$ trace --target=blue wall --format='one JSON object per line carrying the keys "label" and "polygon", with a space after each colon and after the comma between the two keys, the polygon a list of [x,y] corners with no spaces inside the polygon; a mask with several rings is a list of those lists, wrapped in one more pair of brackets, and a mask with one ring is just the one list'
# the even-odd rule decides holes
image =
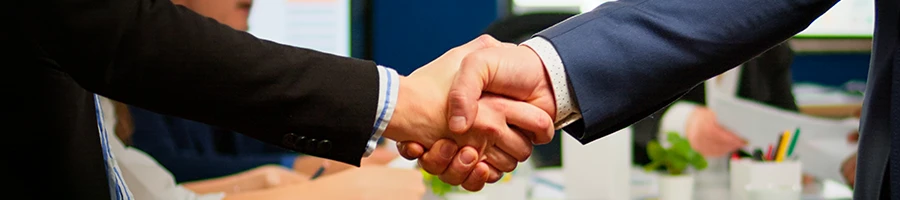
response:
{"label": "blue wall", "polygon": [[373,1],[373,58],[378,64],[394,68],[401,74],[407,75],[416,69],[436,58],[451,48],[465,43],[475,38],[492,22],[500,15],[497,1],[487,0],[443,0],[403,1],[396,0],[392,1]]}
{"label": "blue wall", "polygon": [[792,74],[794,82],[812,82],[830,86],[840,86],[847,82],[852,80],[857,81],[865,81],[867,76],[870,56],[870,53],[841,53],[819,54],[807,54],[797,53],[792,66]]}

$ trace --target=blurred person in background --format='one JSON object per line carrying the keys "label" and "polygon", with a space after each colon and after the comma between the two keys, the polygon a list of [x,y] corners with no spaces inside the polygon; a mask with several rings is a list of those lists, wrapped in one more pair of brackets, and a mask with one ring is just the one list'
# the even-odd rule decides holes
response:
{"label": "blurred person in background", "polygon": [[[376,167],[353,168],[312,180],[312,174],[298,173],[277,165],[265,165],[223,177],[179,183],[175,183],[175,177],[151,156],[136,148],[124,145],[122,141],[128,141],[131,136],[129,132],[107,132],[110,142],[110,150],[115,155],[123,177],[136,199],[145,200],[246,200],[267,199],[271,200],[290,199],[353,199],[420,200],[424,194],[424,187],[420,172],[413,170]],[[113,130],[122,125],[123,121],[117,115],[121,113],[122,104],[105,98],[101,98],[101,105],[104,111],[103,116],[107,130]]]}
{"label": "blurred person in background", "polygon": [[[354,167],[350,165],[312,156],[304,156],[259,141],[232,131],[186,119],[160,114],[133,106],[119,109],[122,119],[118,129],[135,131],[127,144],[131,145],[149,154],[175,176],[175,180],[180,183],[214,178],[234,174],[266,165],[281,166],[306,174],[313,174],[321,167],[325,168],[323,173],[328,174],[334,173]],[[184,6],[200,14],[216,20],[237,30],[248,31],[248,14],[252,5],[252,0],[174,0],[173,3]],[[362,160],[362,166],[386,165],[398,155],[384,148],[378,148],[369,156]]]}

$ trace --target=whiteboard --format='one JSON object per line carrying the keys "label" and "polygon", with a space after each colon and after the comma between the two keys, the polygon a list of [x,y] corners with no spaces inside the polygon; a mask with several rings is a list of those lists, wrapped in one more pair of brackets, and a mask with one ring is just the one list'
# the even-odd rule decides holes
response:
{"label": "whiteboard", "polygon": [[342,56],[350,56],[350,0],[255,0],[250,12],[249,23],[249,33],[260,38],[292,46],[306,48]]}

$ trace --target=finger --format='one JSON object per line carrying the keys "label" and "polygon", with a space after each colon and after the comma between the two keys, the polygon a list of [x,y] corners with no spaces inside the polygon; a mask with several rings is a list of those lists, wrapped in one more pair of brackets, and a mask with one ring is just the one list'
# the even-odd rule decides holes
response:
{"label": "finger", "polygon": [[531,141],[525,137],[523,132],[516,129],[511,128],[505,124],[498,124],[489,120],[482,120],[480,118],[475,123],[470,131],[479,135],[485,135],[496,137],[487,139],[493,139],[495,145],[502,151],[516,159],[516,161],[524,161],[531,155],[533,148]]}
{"label": "finger", "polygon": [[486,182],[489,177],[490,169],[492,168],[485,163],[480,162],[476,164],[475,168],[471,174],[467,178],[462,185],[463,188],[470,191],[477,191],[481,190],[484,186]]}
{"label": "finger", "polygon": [[405,141],[401,142],[397,142],[398,153],[403,157],[408,160],[411,160],[419,158],[425,153],[425,149],[422,145],[415,142],[408,141]]}
{"label": "finger", "polygon": [[465,55],[477,50],[486,48],[497,47],[501,47],[505,45],[501,41],[497,40],[491,36],[486,34],[484,34],[467,43],[457,47],[451,50],[455,53],[458,53],[462,55]]}
{"label": "finger", "polygon": [[446,183],[453,185],[458,185],[463,183],[474,169],[475,166],[478,161],[478,152],[472,147],[467,146],[462,148],[459,152],[454,158],[450,165],[439,178]]}
{"label": "finger", "polygon": [[440,139],[432,146],[432,150],[425,152],[423,156],[419,159],[419,163],[422,168],[427,172],[431,174],[443,174],[452,161],[453,157],[457,154],[458,147],[454,141],[445,139]]}
{"label": "finger", "polygon": [[696,149],[703,155],[709,157],[720,157],[729,152],[724,149],[715,136],[704,135],[706,137],[697,137],[697,143],[691,143],[691,146]]}
{"label": "finger", "polygon": [[550,116],[543,110],[533,105],[520,101],[514,101],[509,99],[496,96],[490,96],[486,95],[482,99],[482,101],[488,100],[495,104],[505,104],[503,112],[506,117],[506,122],[511,125],[513,125],[522,130],[531,141],[533,144],[545,144],[550,142],[554,135],[554,128]]}
{"label": "finger", "polygon": [[517,159],[504,152],[496,146],[493,146],[486,151],[485,154],[486,157],[485,162],[494,168],[498,169],[499,171],[506,172],[510,172],[514,170],[518,163]]}
{"label": "finger", "polygon": [[[504,173],[497,169],[493,167],[491,167],[491,171],[488,177],[487,182],[488,183],[495,183],[501,179],[504,175]],[[470,175],[471,177],[471,174]]]}
{"label": "finger", "polygon": [[727,148],[734,150],[735,150],[742,147],[746,145],[747,142],[743,139],[732,132],[720,126],[717,126],[717,135],[722,139],[722,143],[726,144]]}
{"label": "finger", "polygon": [[452,132],[460,134],[466,132],[472,124],[477,113],[477,101],[481,96],[483,88],[488,81],[489,73],[488,56],[483,56],[476,51],[466,56],[462,62],[451,87],[448,96],[448,122],[449,128]]}
{"label": "finger", "polygon": [[848,135],[847,140],[852,143],[854,143],[858,142],[859,138],[859,134],[858,131],[853,133],[852,133]]}

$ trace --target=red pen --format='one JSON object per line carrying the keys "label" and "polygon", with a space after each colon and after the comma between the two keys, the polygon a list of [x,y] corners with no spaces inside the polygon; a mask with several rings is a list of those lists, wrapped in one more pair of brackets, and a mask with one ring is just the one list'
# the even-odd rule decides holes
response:
{"label": "red pen", "polygon": [[774,156],[773,145],[771,144],[769,144],[768,149],[766,156],[766,160],[772,160],[772,159]]}
{"label": "red pen", "polygon": [[732,160],[739,160],[740,158],[737,152],[734,152],[732,155]]}

